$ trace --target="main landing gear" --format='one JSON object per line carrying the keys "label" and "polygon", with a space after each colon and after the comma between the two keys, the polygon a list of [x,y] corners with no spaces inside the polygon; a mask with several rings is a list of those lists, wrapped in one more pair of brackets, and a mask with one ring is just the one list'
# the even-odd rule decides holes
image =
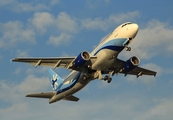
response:
{"label": "main landing gear", "polygon": [[106,75],[103,79],[103,80],[108,82],[109,84],[112,80],[112,78],[110,76]]}
{"label": "main landing gear", "polygon": [[112,80],[113,79],[109,76],[114,75],[112,73],[114,72],[110,72],[109,75],[107,75],[103,77],[102,78],[102,74],[100,70],[99,70],[95,72],[94,71],[93,78],[96,79],[103,80],[108,82],[109,84]]}

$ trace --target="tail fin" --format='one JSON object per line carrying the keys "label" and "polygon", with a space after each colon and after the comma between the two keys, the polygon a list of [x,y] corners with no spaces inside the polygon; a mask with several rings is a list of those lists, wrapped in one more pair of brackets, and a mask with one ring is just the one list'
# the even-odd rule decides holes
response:
{"label": "tail fin", "polygon": [[54,71],[50,68],[48,71],[49,78],[51,85],[52,86],[54,91],[56,91],[58,87],[63,81],[63,79]]}

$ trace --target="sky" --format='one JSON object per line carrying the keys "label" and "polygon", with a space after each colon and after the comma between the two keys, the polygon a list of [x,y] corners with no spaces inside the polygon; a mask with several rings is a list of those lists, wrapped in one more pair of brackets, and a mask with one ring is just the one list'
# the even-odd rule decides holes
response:
{"label": "sky", "polygon": [[[128,1],[106,0],[78,0],[74,1],[66,0],[4,0],[0,0],[0,120],[32,120],[30,119],[44,120],[50,119],[53,120],[62,119],[66,120],[70,119],[77,120],[103,120],[107,119],[112,120],[125,120],[129,119],[134,120],[173,120],[173,67],[172,63],[173,55],[173,0],[164,1],[160,0],[152,0],[138,1],[132,0]],[[107,82],[96,80],[91,82],[82,90],[74,95],[81,99],[77,102],[60,101],[53,104],[49,104],[47,99],[42,99],[26,98],[25,95],[32,92],[52,91],[47,75],[48,67],[35,67],[28,64],[20,63],[12,63],[11,60],[16,57],[48,57],[75,56],[85,50],[91,52],[99,43],[103,38],[118,26],[125,22],[131,22],[139,24],[139,31],[134,41],[129,46],[133,49],[129,52],[123,50],[118,57],[123,60],[127,60],[134,55],[139,57],[141,62],[140,66],[156,71],[158,76],[143,76],[138,78],[128,75],[125,77],[121,74],[114,76],[112,81],[109,85]],[[55,71],[63,78],[71,71],[61,68],[57,68]]]}

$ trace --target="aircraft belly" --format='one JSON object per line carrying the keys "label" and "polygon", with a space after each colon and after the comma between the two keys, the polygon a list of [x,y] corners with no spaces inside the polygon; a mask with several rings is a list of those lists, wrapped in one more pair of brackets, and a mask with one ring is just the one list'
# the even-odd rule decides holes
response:
{"label": "aircraft belly", "polygon": [[97,70],[104,70],[109,68],[114,62],[117,57],[118,53],[119,52],[107,49],[102,49],[104,50],[99,51],[96,56],[97,56],[97,58],[96,62],[92,65],[92,69]]}

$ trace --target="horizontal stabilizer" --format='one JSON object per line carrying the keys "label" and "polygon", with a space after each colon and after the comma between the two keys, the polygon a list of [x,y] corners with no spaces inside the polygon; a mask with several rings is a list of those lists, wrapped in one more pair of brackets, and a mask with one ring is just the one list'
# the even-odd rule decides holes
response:
{"label": "horizontal stabilizer", "polygon": [[31,93],[26,95],[26,97],[30,97],[43,98],[51,98],[57,93],[55,92],[41,92],[39,93]]}
{"label": "horizontal stabilizer", "polygon": [[70,96],[65,98],[62,100],[74,101],[76,102],[80,99],[74,96]]}

